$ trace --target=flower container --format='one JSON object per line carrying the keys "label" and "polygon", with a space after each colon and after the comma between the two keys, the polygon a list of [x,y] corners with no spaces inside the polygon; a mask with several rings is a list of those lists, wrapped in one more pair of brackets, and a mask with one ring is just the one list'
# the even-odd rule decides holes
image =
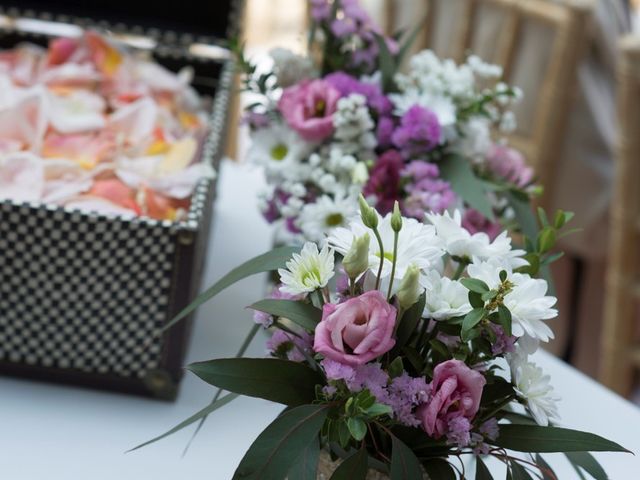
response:
{"label": "flower container", "polygon": [[[215,191],[215,180],[200,180],[185,218],[175,222],[138,217],[130,220],[43,204],[0,202],[0,373],[168,399],[176,397],[191,328],[189,320],[159,335],[160,329],[186,305],[198,291],[205,257]],[[95,1],[90,3],[67,0],[54,2],[22,1],[0,4],[0,48],[5,49],[26,41],[45,46],[51,37],[65,36],[87,27],[112,34],[132,46],[151,51],[154,60],[174,72],[188,65],[195,71],[193,85],[211,106],[207,135],[198,148],[199,160],[217,167],[223,151],[233,65],[227,51],[220,47],[221,39],[235,32],[241,2],[232,1],[204,4],[189,0],[181,5]]]}

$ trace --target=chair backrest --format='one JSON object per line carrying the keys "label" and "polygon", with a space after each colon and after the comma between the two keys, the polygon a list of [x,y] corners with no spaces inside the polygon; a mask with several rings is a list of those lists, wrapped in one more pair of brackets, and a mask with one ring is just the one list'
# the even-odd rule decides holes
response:
{"label": "chair backrest", "polygon": [[640,190],[637,185],[640,174],[640,36],[628,36],[621,40],[618,64],[618,93],[617,103],[619,127],[618,144],[615,167],[614,195],[611,207],[609,252],[605,304],[600,381],[623,395],[629,395],[633,382],[634,370],[640,366],[640,343],[637,338],[639,312],[637,307],[640,293]]}
{"label": "chair backrest", "polygon": [[555,163],[558,158],[569,109],[576,90],[575,85],[577,66],[585,44],[585,29],[593,1],[511,0],[385,0],[385,14],[390,31],[406,28],[417,19],[424,19],[425,25],[417,39],[414,51],[429,48],[441,57],[461,61],[470,53],[476,54],[485,60],[503,66],[504,80],[523,89],[524,98],[515,111],[519,127],[509,138],[513,146],[521,150],[535,169],[541,184],[550,187]]}

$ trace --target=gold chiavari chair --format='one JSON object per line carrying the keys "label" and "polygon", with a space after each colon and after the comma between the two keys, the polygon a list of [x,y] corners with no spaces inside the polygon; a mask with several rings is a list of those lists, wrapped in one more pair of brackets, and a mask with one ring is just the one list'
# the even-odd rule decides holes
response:
{"label": "gold chiavari chair", "polygon": [[609,254],[605,303],[605,320],[602,341],[602,359],[600,373],[601,382],[623,395],[629,395],[635,370],[640,368],[640,343],[637,338],[638,312],[637,307],[640,294],[640,189],[637,184],[640,177],[640,36],[629,36],[622,39],[618,67],[618,93],[617,104],[619,124],[618,148],[615,169],[614,195],[611,207]]}

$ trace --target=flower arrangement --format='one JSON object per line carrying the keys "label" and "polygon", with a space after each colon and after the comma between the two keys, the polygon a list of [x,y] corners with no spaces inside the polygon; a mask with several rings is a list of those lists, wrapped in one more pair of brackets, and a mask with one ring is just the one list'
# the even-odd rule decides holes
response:
{"label": "flower arrangement", "polygon": [[[477,479],[492,479],[485,462],[490,456],[506,464],[508,479],[557,478],[540,453],[564,452],[578,469],[598,464],[588,451],[626,451],[621,446],[593,434],[557,427],[558,413],[550,378],[529,359],[539,345],[554,336],[546,322],[557,316],[556,299],[547,293],[547,282],[531,274],[533,263],[541,264],[570,215],[559,211],[548,229],[539,251],[532,254],[513,247],[506,231],[489,240],[486,234],[469,232],[462,224],[460,211],[429,214],[426,224],[401,215],[398,201],[384,217],[360,197],[360,213],[345,227],[336,228],[321,246],[310,242],[301,247],[281,247],[241,265],[220,280],[176,318],[175,322],[234,282],[258,272],[277,270],[282,281],[273,296],[253,304],[256,323],[249,338],[262,326],[272,332],[267,344],[270,358],[240,358],[218,359],[191,364],[188,369],[206,382],[219,388],[213,403],[168,433],[202,419],[241,394],[286,404],[286,409],[257,437],[235,472],[234,479],[316,479],[319,470],[334,479],[390,478],[396,480],[469,478],[464,458],[475,457]],[[221,398],[221,390],[232,392]]]}
{"label": "flower arrangement", "polygon": [[503,70],[472,55],[461,65],[437,58],[431,51],[423,51],[409,59],[407,73],[399,71],[413,34],[401,47],[396,40],[385,37],[356,0],[311,0],[310,55],[302,56],[280,48],[272,51],[273,68],[263,71],[238,52],[239,64],[245,74],[245,87],[256,100],[246,107],[245,122],[250,128],[252,144],[247,157],[265,169],[269,187],[261,194],[260,207],[266,219],[279,225],[278,241],[287,242],[319,241],[338,227],[343,227],[354,212],[357,196],[362,192],[384,215],[398,200],[402,214],[423,221],[425,212],[441,213],[452,208],[460,209],[463,223],[471,232],[485,232],[492,238],[505,226],[511,229],[522,227],[522,207],[537,190],[531,170],[520,153],[507,145],[502,137],[516,127],[512,107],[521,93],[500,80]]}
{"label": "flower arrangement", "polygon": [[196,182],[214,175],[212,166],[194,162],[207,125],[206,114],[198,95],[189,85],[193,74],[187,70],[175,74],[151,60],[126,51],[97,33],[88,31],[78,38],[56,38],[45,49],[35,45],[25,44],[0,52],[0,83],[3,87],[0,102],[0,200],[43,203],[119,216],[132,217],[142,215],[162,220],[178,220],[185,217]]}

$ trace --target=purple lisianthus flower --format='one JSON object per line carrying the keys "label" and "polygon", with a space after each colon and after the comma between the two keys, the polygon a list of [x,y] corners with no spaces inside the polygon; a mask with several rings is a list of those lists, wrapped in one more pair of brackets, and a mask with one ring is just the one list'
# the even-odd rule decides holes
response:
{"label": "purple lisianthus flower", "polygon": [[379,213],[384,215],[392,210],[395,201],[400,199],[400,173],[403,167],[403,161],[398,151],[394,150],[389,150],[379,157],[371,172],[367,183],[364,187],[363,192],[365,196],[376,196],[376,207]]}
{"label": "purple lisianthus flower", "polygon": [[363,82],[344,72],[335,72],[326,76],[324,80],[340,92],[341,97],[345,97],[351,94],[356,93],[363,95],[367,100],[367,105],[379,115],[386,115],[391,113],[392,108],[392,104],[388,97],[384,95],[380,87],[373,83]]}
{"label": "purple lisianthus flower", "polygon": [[441,127],[437,117],[432,111],[418,105],[414,105],[401,118],[400,125],[393,134],[392,139],[395,146],[399,148],[403,156],[408,159],[422,156],[434,148],[440,143],[441,137]]}
{"label": "purple lisianthus flower", "polygon": [[306,331],[302,331],[297,335],[277,329],[272,336],[267,342],[267,348],[270,354],[279,357],[284,357],[291,361],[298,362],[305,362],[305,354],[311,354],[311,346],[313,339]]}
{"label": "purple lisianthus flower", "polygon": [[492,172],[498,176],[512,183],[521,188],[526,186],[533,180],[534,172],[532,168],[527,165],[524,156],[518,151],[505,145],[495,144],[490,149],[487,155],[487,165]]}
{"label": "purple lisianthus flower", "polygon": [[464,212],[461,223],[462,227],[469,231],[472,235],[479,232],[483,232],[487,234],[490,240],[492,241],[501,233],[503,229],[499,222],[493,222],[487,218],[480,212],[472,208],[468,208]]}
{"label": "purple lisianthus flower", "polygon": [[418,219],[423,219],[426,212],[442,213],[455,203],[457,198],[449,183],[439,178],[439,170],[437,165],[422,161],[417,160],[408,164],[402,172],[402,176],[405,181],[405,189],[407,193],[407,197],[402,204],[403,213],[408,216]]}

